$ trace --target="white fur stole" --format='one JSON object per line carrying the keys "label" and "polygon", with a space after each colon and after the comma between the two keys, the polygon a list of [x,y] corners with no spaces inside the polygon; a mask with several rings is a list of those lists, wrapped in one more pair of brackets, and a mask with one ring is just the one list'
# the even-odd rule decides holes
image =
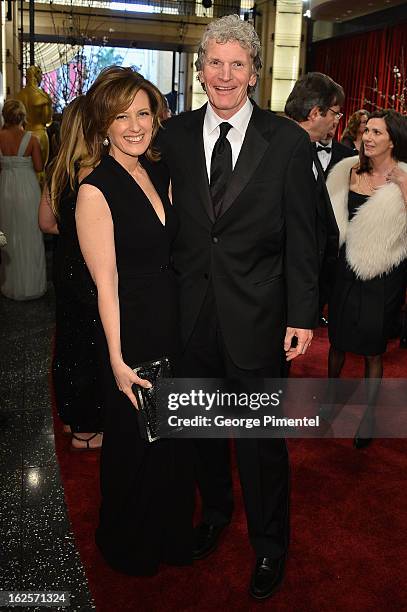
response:
{"label": "white fur stole", "polygon": [[[407,208],[402,196],[400,189],[396,184],[390,183],[385,185],[376,191],[357,211],[354,217],[348,222],[348,198],[351,168],[358,163],[358,156],[346,158],[335,165],[327,180],[327,186],[340,234],[340,246],[346,242],[346,258],[351,268],[360,280],[368,280],[387,273],[407,258]],[[399,162],[399,166],[402,170],[407,172],[407,164]]]}

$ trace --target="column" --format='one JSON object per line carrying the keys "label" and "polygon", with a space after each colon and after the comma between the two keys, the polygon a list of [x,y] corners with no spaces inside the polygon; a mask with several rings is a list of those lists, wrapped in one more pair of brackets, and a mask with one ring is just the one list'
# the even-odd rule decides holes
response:
{"label": "column", "polygon": [[298,78],[301,58],[301,45],[303,14],[303,4],[301,0],[276,0],[276,13],[275,24],[271,92],[271,110],[278,112],[284,111],[285,102],[295,83]]}

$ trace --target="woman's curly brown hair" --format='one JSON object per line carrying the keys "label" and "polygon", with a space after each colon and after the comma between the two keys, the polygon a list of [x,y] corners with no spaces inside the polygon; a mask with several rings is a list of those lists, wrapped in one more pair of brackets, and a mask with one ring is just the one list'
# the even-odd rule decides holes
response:
{"label": "woman's curly brown hair", "polygon": [[347,125],[342,135],[342,140],[345,138],[349,138],[353,141],[357,140],[357,136],[361,121],[361,118],[364,116],[369,117],[369,112],[364,109],[359,109],[353,113],[350,117]]}

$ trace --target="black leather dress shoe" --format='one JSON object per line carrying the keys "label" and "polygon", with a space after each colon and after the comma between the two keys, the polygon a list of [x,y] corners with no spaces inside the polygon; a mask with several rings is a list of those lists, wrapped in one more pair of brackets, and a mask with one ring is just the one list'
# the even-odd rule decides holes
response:
{"label": "black leather dress shoe", "polygon": [[399,346],[401,347],[399,348],[407,349],[407,336],[402,336],[404,337],[401,337]]}
{"label": "black leather dress shoe", "polygon": [[219,526],[201,523],[194,530],[194,540],[193,559],[198,560],[203,559],[216,549],[220,536],[226,525]]}
{"label": "black leather dress shoe", "polygon": [[254,571],[252,577],[249,590],[250,595],[256,599],[265,599],[273,594],[277,590],[281,583],[283,578],[285,565],[285,556],[283,556],[278,559],[273,559],[266,557],[264,557],[257,559]]}

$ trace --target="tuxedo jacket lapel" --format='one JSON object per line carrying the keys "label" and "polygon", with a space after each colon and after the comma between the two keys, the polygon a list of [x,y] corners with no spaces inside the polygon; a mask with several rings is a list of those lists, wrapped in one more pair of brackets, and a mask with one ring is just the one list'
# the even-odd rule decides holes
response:
{"label": "tuxedo jacket lapel", "polygon": [[318,176],[317,181],[317,190],[320,195],[317,202],[317,214],[320,216],[323,223],[328,224],[329,227],[337,229],[337,224],[330,200],[329,194],[326,185],[326,183],[322,166],[315,148],[313,146],[313,153],[314,163],[317,169]]}
{"label": "tuxedo jacket lapel", "polygon": [[[262,111],[254,104],[253,112],[246,133],[239,156],[234,169],[230,183],[225,194],[218,219],[230,208],[236,199],[249,182],[269,145],[269,122],[263,120],[263,114],[268,111]],[[216,221],[214,214],[207,173],[203,137],[203,125],[206,109],[206,104],[193,114],[186,127],[188,132],[187,138],[192,142],[188,150],[196,150],[196,155],[191,162],[191,168],[193,175],[193,182],[196,186],[201,200],[202,207],[211,223]]]}
{"label": "tuxedo jacket lapel", "polygon": [[325,183],[325,178],[323,169],[318,155],[314,146],[312,147],[313,155],[313,159],[317,172],[317,191],[319,195],[317,203],[317,213],[324,222],[326,218],[327,200],[329,198]]}
{"label": "tuxedo jacket lapel", "polygon": [[326,179],[331,169],[341,158],[338,151],[334,146],[334,143],[332,143],[332,151],[331,158],[327,167],[324,173],[325,177]]}
{"label": "tuxedo jacket lapel", "polygon": [[262,113],[268,111],[262,111],[254,104],[253,112],[247,128],[245,136],[240,153],[234,168],[231,180],[224,197],[218,218],[225,214],[251,179],[265,152],[269,144],[268,136],[269,128],[269,123],[263,123],[262,118]]}
{"label": "tuxedo jacket lapel", "polygon": [[329,173],[334,166],[345,157],[350,157],[354,155],[354,152],[350,149],[341,144],[334,140],[332,143],[332,154],[330,162],[325,173],[327,177]]}
{"label": "tuxedo jacket lapel", "polygon": [[191,170],[193,175],[191,183],[195,185],[200,197],[202,208],[206,213],[205,218],[214,224],[215,220],[212,201],[209,189],[209,183],[207,174],[205,154],[203,138],[203,124],[207,105],[205,105],[193,113],[186,127],[188,132],[187,137],[190,141],[191,145],[188,145],[187,150],[196,151],[196,155],[191,160]]}

